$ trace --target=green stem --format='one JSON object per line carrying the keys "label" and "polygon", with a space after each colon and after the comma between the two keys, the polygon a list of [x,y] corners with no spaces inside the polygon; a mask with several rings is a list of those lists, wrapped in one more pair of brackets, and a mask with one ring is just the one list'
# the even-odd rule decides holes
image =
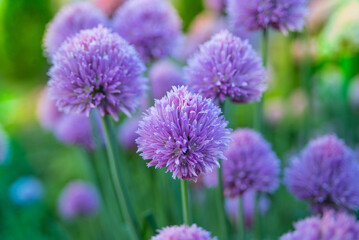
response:
{"label": "green stem", "polygon": [[266,27],[264,30],[263,28],[262,37],[262,41],[261,45],[262,57],[263,66],[266,68],[267,67],[268,55],[268,39],[269,33],[268,35],[268,30]]}
{"label": "green stem", "polygon": [[125,220],[130,227],[131,231],[133,234],[133,238],[138,240],[141,239],[139,225],[134,214],[134,212],[130,202],[127,189],[121,174],[120,163],[119,155],[115,138],[113,134],[114,132],[110,116],[106,115],[106,116],[102,118],[102,125],[105,138],[106,148],[107,150],[110,169],[111,178],[117,198],[120,204],[121,210]]}
{"label": "green stem", "polygon": [[255,223],[254,221],[255,227],[255,231],[257,239],[262,239],[263,232],[262,217],[260,210],[260,202],[261,194],[259,191],[257,194],[256,192],[255,203]]}
{"label": "green stem", "polygon": [[188,192],[188,185],[187,181],[182,179],[181,182],[181,189],[182,201],[182,205],[183,221],[185,225],[189,225],[190,224],[189,217],[189,209]]}
{"label": "green stem", "polygon": [[238,199],[238,230],[239,240],[244,240],[245,238],[245,234],[244,219],[243,202],[242,196],[239,196]]}
{"label": "green stem", "polygon": [[[261,99],[256,105],[255,111],[254,126],[255,129],[260,132],[263,130],[263,111],[264,97],[264,93]],[[265,28],[262,33],[262,42],[261,46],[262,56],[262,62],[264,67],[267,68],[268,54],[268,30],[269,29]]]}

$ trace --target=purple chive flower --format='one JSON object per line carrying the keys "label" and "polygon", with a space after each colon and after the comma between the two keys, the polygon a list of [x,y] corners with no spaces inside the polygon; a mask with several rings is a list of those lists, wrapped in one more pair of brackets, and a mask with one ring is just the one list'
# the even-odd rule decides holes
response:
{"label": "purple chive flower", "polygon": [[37,117],[40,123],[40,124],[43,128],[48,130],[53,129],[64,114],[58,110],[55,101],[51,99],[49,95],[48,88],[44,88],[42,92],[38,101],[37,108]]}
{"label": "purple chive flower", "polygon": [[117,121],[119,110],[128,115],[139,105],[139,101],[144,93],[145,83],[145,79],[140,76],[145,70],[145,68],[134,48],[119,36],[107,29],[101,26],[90,30],[84,30],[74,37],[65,42],[54,57],[54,64],[49,73],[50,78],[49,85],[50,92],[60,110],[65,112],[84,113],[88,116],[90,112],[93,108],[97,108],[102,116],[109,114]]}
{"label": "purple chive flower", "polygon": [[215,11],[221,12],[225,10],[226,2],[226,0],[206,0],[205,3],[206,6],[211,9]]}
{"label": "purple chive flower", "polygon": [[9,193],[10,199],[11,199],[13,203],[20,205],[28,205],[39,201],[43,198],[44,192],[43,185],[40,180],[35,177],[31,176],[25,176],[18,179],[10,186]]}
{"label": "purple chive flower", "polygon": [[343,212],[336,213],[333,211],[326,211],[321,218],[317,216],[311,217],[298,222],[294,225],[295,229],[294,231],[286,234],[281,237],[280,240],[340,240],[355,240],[359,239],[359,224],[356,220],[355,217]]}
{"label": "purple chive flower", "polygon": [[345,145],[344,142],[333,135],[327,135],[311,141],[301,153],[299,156],[294,158],[285,172],[285,181],[289,189],[297,198],[310,201],[314,210],[321,212],[327,208],[340,208],[355,210],[359,209],[359,163],[356,161],[354,152]]}
{"label": "purple chive flower", "polygon": [[185,75],[189,85],[193,91],[202,95],[207,98],[211,98],[217,101],[223,102],[227,96],[234,102],[242,103],[260,100],[262,94],[266,87],[266,72],[263,66],[260,58],[247,41],[243,41],[226,30],[217,34],[209,41],[203,44],[195,55],[188,60],[188,67],[185,68]]}
{"label": "purple chive flower", "polygon": [[61,217],[65,219],[73,219],[77,217],[84,216],[88,216],[95,215],[98,211],[100,207],[100,200],[99,195],[95,187],[91,184],[80,180],[76,180],[66,185],[66,186],[62,191],[58,201],[58,211]]}
{"label": "purple chive flower", "polygon": [[307,13],[307,0],[254,0],[250,1],[240,0],[228,0],[227,10],[231,23],[235,29],[244,29],[246,31],[254,31],[263,29],[270,27],[281,31],[286,34],[289,31],[301,31],[305,22],[305,17]]}
{"label": "purple chive flower", "polygon": [[199,227],[195,224],[194,224],[190,226],[183,225],[179,226],[174,226],[166,227],[158,231],[160,233],[157,235],[152,237],[151,240],[217,240],[217,238],[215,237],[211,237],[211,234],[207,231]]}
{"label": "purple chive flower", "polygon": [[140,117],[134,117],[124,120],[124,121],[120,126],[117,134],[119,142],[122,146],[128,150],[132,151],[137,149],[136,139],[138,135],[136,132],[138,128]]}
{"label": "purple chive flower", "polygon": [[[243,208],[244,222],[246,227],[249,228],[252,226],[255,216],[255,210],[256,192],[254,191],[248,191],[243,194]],[[225,208],[226,212],[229,216],[233,222],[237,222],[238,216],[238,208],[239,202],[238,197],[234,197],[236,198],[226,198],[225,203]],[[265,215],[269,208],[270,204],[270,202],[268,198],[264,196],[260,196],[259,201],[259,210],[261,215]]]}
{"label": "purple chive flower", "polygon": [[238,129],[232,133],[232,141],[230,142],[228,150],[225,154],[228,160],[223,162],[223,174],[224,194],[228,197],[233,197],[244,194],[247,190],[253,190],[263,192],[272,192],[278,187],[279,160],[274,152],[273,152],[269,143],[265,141],[261,135],[253,130],[247,129]]}
{"label": "purple chive flower", "polygon": [[149,77],[151,84],[152,94],[155,99],[159,99],[163,97],[167,92],[171,90],[172,86],[180,86],[184,84],[183,75],[181,69],[171,62],[166,60],[162,60],[154,64],[151,68],[149,72]]}
{"label": "purple chive flower", "polygon": [[46,33],[44,39],[44,45],[46,53],[51,58],[59,49],[62,44],[66,39],[75,35],[82,30],[86,29],[90,29],[96,27],[100,24],[106,26],[108,21],[106,15],[90,3],[84,2],[76,2],[68,5],[62,8],[52,21],[47,27]]}
{"label": "purple chive flower", "polygon": [[132,0],[124,3],[124,5],[115,13],[112,26],[115,31],[119,33],[122,37],[135,46],[137,50],[141,55],[144,61],[148,61],[165,57],[172,53],[175,47],[176,41],[180,35],[181,23],[176,12],[170,4],[170,3],[164,0]]}
{"label": "purple chive flower", "polygon": [[156,100],[154,106],[148,109],[139,125],[138,133],[139,137],[136,141],[138,145],[138,151],[144,159],[153,159],[148,164],[149,167],[154,166],[157,168],[167,167],[167,172],[171,170],[173,178],[177,178],[196,181],[198,176],[202,173],[210,172],[214,167],[219,166],[217,159],[225,159],[223,152],[228,147],[230,129],[225,128],[228,124],[222,115],[219,107],[215,106],[210,99],[206,99],[199,95],[189,92],[186,87],[175,87],[160,100]]}
{"label": "purple chive flower", "polygon": [[54,130],[55,135],[59,140],[68,144],[78,144],[84,147],[89,150],[92,150],[94,147],[94,145],[92,133],[90,119],[83,114],[75,115],[68,114],[63,116],[58,122],[55,127]]}

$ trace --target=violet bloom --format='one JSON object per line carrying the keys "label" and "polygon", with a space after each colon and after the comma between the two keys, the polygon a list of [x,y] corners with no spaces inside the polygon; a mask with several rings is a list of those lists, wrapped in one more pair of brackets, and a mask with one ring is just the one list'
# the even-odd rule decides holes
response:
{"label": "violet bloom", "polygon": [[243,103],[255,101],[259,101],[263,92],[266,88],[266,72],[262,64],[261,58],[258,55],[245,39],[244,41],[225,30],[213,36],[211,40],[203,44],[195,55],[188,60],[188,67],[185,68],[185,75],[189,85],[193,91],[216,101],[223,102],[227,96],[234,102]]}
{"label": "violet bloom", "polygon": [[90,3],[84,2],[76,2],[68,5],[62,8],[55,17],[48,25],[44,39],[44,45],[46,53],[51,58],[59,49],[62,44],[66,39],[75,35],[79,32],[84,29],[90,29],[96,27],[101,24],[102,25],[107,25],[107,16],[98,9]]}
{"label": "violet bloom", "polygon": [[151,85],[152,94],[155,99],[159,99],[163,97],[166,93],[172,89],[172,86],[180,86],[184,84],[183,74],[180,68],[176,65],[167,60],[163,60],[154,64],[151,68],[149,72],[149,77]]}
{"label": "violet bloom", "polygon": [[62,191],[58,201],[58,211],[61,217],[65,219],[73,219],[82,216],[88,216],[95,215],[98,211],[100,207],[100,200],[99,195],[95,187],[91,184],[84,181],[76,180],[78,181],[73,181],[66,185],[66,186]]}
{"label": "violet bloom", "polygon": [[59,111],[54,100],[50,99],[48,88],[44,88],[42,92],[38,101],[37,108],[37,117],[40,123],[40,124],[43,128],[48,130],[53,129],[64,114],[63,113]]}
{"label": "violet bloom", "polygon": [[261,192],[273,192],[278,186],[279,160],[276,155],[272,150],[270,144],[258,133],[253,130],[247,129],[238,129],[231,134],[232,140],[230,143],[228,150],[225,154],[228,160],[223,162],[223,176],[224,194],[228,197],[233,197],[244,194],[247,190],[253,190]]}
{"label": "violet bloom", "polygon": [[50,94],[54,98],[59,109],[67,113],[84,113],[88,116],[92,109],[97,108],[102,116],[108,114],[117,120],[119,111],[121,111],[128,115],[139,105],[139,101],[144,94],[145,82],[141,75],[145,71],[145,67],[141,61],[135,49],[119,36],[107,29],[101,26],[90,30],[84,30],[74,37],[65,42],[54,57],[54,64],[49,73],[50,79],[49,84]]}
{"label": "violet bloom", "polygon": [[226,2],[226,0],[206,0],[205,3],[206,6],[211,9],[218,12],[221,12],[225,10]]}
{"label": "violet bloom", "polygon": [[90,119],[83,114],[75,115],[68,114],[63,116],[58,122],[54,129],[55,136],[61,141],[70,144],[77,144],[82,146],[88,150],[92,150],[94,147],[93,137],[91,127]]}
{"label": "violet bloom", "polygon": [[160,233],[157,235],[152,237],[151,240],[217,240],[217,238],[215,237],[211,237],[211,234],[207,231],[199,227],[195,224],[194,224],[190,226],[183,225],[179,226],[172,226],[166,227],[158,231]]}
{"label": "violet bloom", "polygon": [[320,212],[327,208],[342,208],[356,210],[359,208],[359,163],[356,161],[354,152],[345,145],[344,142],[333,135],[327,135],[311,141],[301,153],[298,157],[294,158],[285,172],[285,181],[289,189],[294,195],[300,199],[310,201],[312,206],[316,211]]}
{"label": "violet bloom", "polygon": [[281,237],[280,240],[345,240],[355,240],[359,239],[359,224],[356,220],[355,217],[343,212],[336,213],[333,211],[327,211],[321,218],[318,216],[310,217],[298,222],[294,225],[295,229],[294,231],[286,234]]}
{"label": "violet bloom", "polygon": [[210,99],[206,99],[199,95],[189,92],[186,87],[175,87],[160,100],[156,100],[154,106],[148,109],[139,125],[138,133],[139,137],[136,141],[138,145],[138,151],[144,159],[153,159],[148,164],[149,167],[154,166],[157,168],[169,167],[166,170],[172,172],[173,178],[177,178],[196,181],[198,176],[202,173],[206,173],[212,171],[215,167],[219,166],[218,159],[225,159],[223,152],[228,147],[230,129],[225,128],[228,124],[222,115],[219,107],[215,106]]}
{"label": "violet bloom", "polygon": [[165,57],[172,53],[175,47],[176,41],[180,35],[181,25],[179,18],[176,12],[169,2],[164,0],[132,0],[126,2],[115,14],[113,20],[113,29],[121,35],[125,39],[136,47],[137,51],[141,54],[143,60],[148,61]]}
{"label": "violet bloom", "polygon": [[139,135],[135,132],[137,131],[140,119],[139,117],[134,117],[124,120],[124,121],[119,127],[118,133],[117,135],[119,142],[124,148],[128,150],[133,151],[137,149],[136,139]]}
{"label": "violet bloom", "polygon": [[307,13],[307,0],[253,0],[249,1],[241,0],[228,0],[227,10],[231,23],[235,29],[240,29],[244,28],[245,31],[252,31],[261,30],[270,27],[281,31],[286,34],[289,31],[301,31],[305,23],[305,17]]}
{"label": "violet bloom", "polygon": [[39,201],[43,198],[44,192],[43,185],[40,180],[35,177],[31,176],[25,176],[18,179],[10,186],[9,193],[10,199],[11,199],[13,203],[20,205],[27,205],[32,204]]}

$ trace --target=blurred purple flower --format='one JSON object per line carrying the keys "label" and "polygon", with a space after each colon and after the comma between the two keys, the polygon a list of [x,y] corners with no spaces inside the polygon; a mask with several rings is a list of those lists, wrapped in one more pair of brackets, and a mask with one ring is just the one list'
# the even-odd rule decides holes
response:
{"label": "blurred purple flower", "polygon": [[62,191],[60,196],[58,200],[58,211],[61,217],[65,219],[73,219],[77,217],[95,215],[98,211],[100,207],[100,200],[99,195],[95,187],[91,184],[84,181],[77,180],[69,183]]}
{"label": "blurred purple flower", "polygon": [[10,186],[9,193],[10,199],[11,199],[13,203],[20,205],[26,205],[34,203],[39,201],[43,198],[44,192],[43,185],[40,180],[35,177],[31,176],[23,176],[18,179]]}
{"label": "blurred purple flower", "polygon": [[240,29],[244,28],[245,31],[254,31],[264,29],[268,27],[272,27],[283,32],[285,34],[289,31],[301,31],[305,23],[305,17],[307,13],[307,0],[253,0],[249,1],[241,0],[228,0],[227,10],[231,23],[235,29]]}
{"label": "blurred purple flower", "polygon": [[321,212],[326,208],[343,208],[355,210],[359,209],[359,163],[356,161],[354,152],[345,145],[344,142],[333,135],[327,135],[311,141],[301,153],[298,157],[294,158],[285,172],[285,181],[290,191],[300,199],[310,201],[314,210]]}
{"label": "blurred purple flower", "polygon": [[106,26],[108,21],[106,15],[90,3],[86,2],[76,2],[78,3],[73,3],[66,6],[61,9],[52,21],[48,24],[44,39],[44,45],[46,53],[50,58],[57,52],[62,44],[67,38],[72,37],[84,29],[90,29],[96,27],[100,24]]}
{"label": "blurred purple flower", "polygon": [[273,192],[278,186],[279,164],[279,160],[274,152],[273,152],[269,143],[265,141],[261,135],[253,130],[247,129],[238,129],[231,134],[232,140],[229,145],[228,151],[224,153],[228,160],[223,162],[223,178],[224,192],[227,197],[233,197],[244,194],[247,190],[253,190],[263,192]]}
{"label": "blurred purple flower", "polygon": [[122,146],[128,150],[132,151],[137,149],[136,138],[139,136],[136,132],[138,128],[140,117],[136,116],[136,117],[129,118],[125,120],[124,121],[120,126],[117,134],[119,142]]}
{"label": "blurred purple flower", "polygon": [[57,123],[61,118],[64,114],[58,110],[58,109],[54,100],[50,99],[49,93],[47,87],[45,87],[41,93],[37,106],[37,117],[41,125],[44,129],[50,130],[54,128]]}
{"label": "blurred purple flower", "polygon": [[56,103],[60,110],[65,112],[84,113],[88,116],[92,109],[97,108],[102,116],[109,114],[117,121],[119,110],[128,115],[139,105],[139,101],[144,93],[145,83],[145,79],[140,76],[145,70],[145,67],[141,61],[135,49],[119,36],[100,26],[90,30],[84,30],[74,37],[65,42],[54,57],[53,66],[50,70],[49,75],[51,78],[49,82],[49,88],[51,96],[56,100]]}
{"label": "blurred purple flower", "polygon": [[160,233],[157,235],[152,237],[151,240],[217,240],[217,238],[215,237],[211,237],[211,234],[207,231],[199,227],[195,224],[194,224],[190,226],[183,225],[179,226],[172,226],[166,227],[158,231]]}
{"label": "blurred purple flower", "polygon": [[207,98],[211,98],[217,101],[223,102],[227,96],[234,102],[241,103],[256,101],[260,100],[262,94],[266,87],[266,72],[258,55],[252,48],[247,41],[243,41],[239,38],[227,31],[223,31],[213,36],[211,40],[202,45],[197,53],[193,57],[188,60],[188,67],[185,68],[185,76],[188,83],[193,91],[202,95]]}
{"label": "blurred purple flower", "polygon": [[205,5],[209,8],[215,11],[220,12],[224,11],[225,9],[226,4],[226,0],[205,0]]}
{"label": "blurred purple flower", "polygon": [[[255,207],[256,195],[255,191],[248,191],[243,194],[243,205],[244,209],[243,210],[245,226],[249,229],[251,227],[255,218]],[[239,204],[238,197],[234,197],[236,198],[226,198],[225,203],[225,209],[227,213],[233,222],[237,222],[238,216],[238,206]],[[268,198],[264,196],[260,196],[259,201],[259,209],[261,214],[263,215],[268,211],[270,204],[270,202]]]}
{"label": "blurred purple flower", "polygon": [[88,150],[92,150],[94,148],[93,135],[92,135],[90,119],[83,114],[75,115],[68,114],[63,116],[58,122],[55,127],[54,130],[55,135],[59,140],[68,144],[78,144],[84,147]]}
{"label": "blurred purple flower", "polygon": [[183,87],[175,87],[160,100],[156,100],[154,106],[148,109],[139,125],[138,133],[139,137],[136,141],[139,147],[138,151],[144,159],[153,159],[148,163],[148,167],[155,166],[158,168],[168,167],[167,172],[171,170],[173,178],[177,178],[196,181],[198,176],[202,173],[206,173],[213,170],[213,168],[219,165],[217,159],[225,159],[223,152],[228,147],[230,129],[225,128],[228,124],[222,115],[219,107],[215,106],[210,99],[206,99],[197,94],[190,93],[187,88]]}
{"label": "blurred purple flower", "polygon": [[354,216],[349,215],[343,212],[336,213],[333,211],[326,211],[321,218],[317,216],[307,218],[303,220],[298,222],[294,225],[295,229],[294,231],[286,234],[281,237],[280,240],[355,240],[359,239],[359,224],[356,220]]}
{"label": "blurred purple flower", "polygon": [[126,2],[115,14],[113,20],[113,29],[121,35],[125,39],[135,46],[137,50],[141,55],[144,61],[148,61],[165,57],[173,52],[178,37],[180,36],[181,24],[180,20],[176,12],[169,2],[164,0],[132,0]]}
{"label": "blurred purple flower", "polygon": [[149,77],[151,84],[152,92],[154,99],[159,99],[166,95],[166,93],[172,89],[172,86],[181,86],[184,84],[184,80],[182,72],[180,68],[176,65],[167,60],[163,60],[154,64],[151,68],[149,72]]}

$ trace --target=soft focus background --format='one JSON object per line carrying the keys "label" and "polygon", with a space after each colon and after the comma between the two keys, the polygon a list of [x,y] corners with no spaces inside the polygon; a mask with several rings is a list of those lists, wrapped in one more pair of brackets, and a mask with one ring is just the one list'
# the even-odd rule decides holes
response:
{"label": "soft focus background", "polygon": [[[99,220],[103,209],[92,216],[68,220],[58,214],[59,196],[67,184],[74,180],[94,181],[89,167],[90,157],[86,150],[80,146],[64,144],[50,131],[41,126],[38,119],[41,93],[48,80],[47,72],[50,65],[44,56],[42,42],[46,25],[61,7],[71,0],[0,0],[0,239],[123,239],[104,236],[106,225]],[[290,33],[286,36],[279,32],[270,32],[269,51],[269,68],[270,76],[269,87],[265,95],[264,115],[265,125],[263,134],[272,145],[282,162],[282,168],[286,167],[290,158],[301,150],[311,138],[326,133],[335,133],[354,149],[358,149],[359,137],[359,40],[359,2],[350,0],[310,0],[309,7],[308,23],[303,33]],[[179,184],[161,170],[147,169],[145,161],[129,148],[121,150],[121,157],[126,159],[130,170],[127,174],[132,180],[129,185],[131,198],[139,219],[143,219],[144,224],[154,224],[153,216],[158,227],[181,223],[181,208],[177,211],[169,210],[168,199],[180,206]],[[268,207],[263,220],[264,231],[267,239],[275,239],[292,228],[293,222],[309,215],[307,203],[298,200],[282,185],[274,194],[265,197]],[[220,12],[199,0],[172,0],[182,20],[183,31],[194,39],[192,43],[194,49],[218,30],[221,23]],[[220,232],[213,210],[214,192],[210,189],[206,189],[200,184],[192,183],[191,188],[193,220],[216,235]],[[238,105],[227,102],[226,116],[231,128],[253,127],[254,104]],[[150,180],[155,171],[168,180],[168,184],[164,186],[153,185]],[[181,50],[176,62],[181,66],[185,65],[186,54],[190,55],[193,49]],[[259,50],[260,36],[253,33],[249,40]],[[97,4],[107,11],[105,4],[117,4],[113,1],[97,0]],[[119,236],[123,230],[118,229]],[[123,122],[123,116],[118,123]]]}

